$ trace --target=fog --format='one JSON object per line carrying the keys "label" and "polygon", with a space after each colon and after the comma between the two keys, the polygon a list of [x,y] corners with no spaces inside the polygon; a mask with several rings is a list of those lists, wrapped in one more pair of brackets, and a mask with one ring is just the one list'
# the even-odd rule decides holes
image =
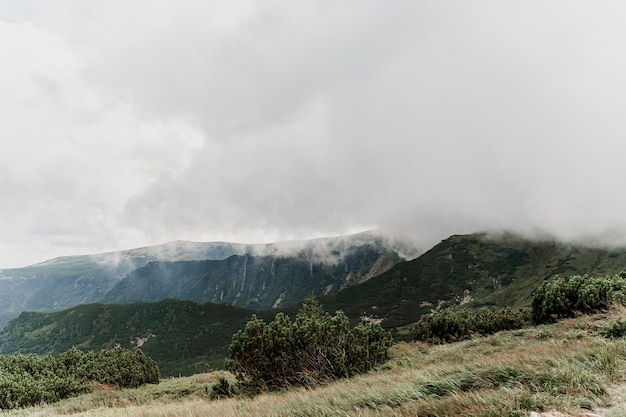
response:
{"label": "fog", "polygon": [[504,230],[568,240],[623,244],[626,239],[626,197],[621,191],[626,175],[623,157],[626,146],[626,59],[622,52],[626,42],[626,5],[618,1],[374,1],[163,1],[103,2],[15,0],[0,4],[0,267],[22,266],[56,256],[102,252],[155,244],[173,240],[267,242],[341,235],[376,228],[409,238],[424,250],[451,234]]}

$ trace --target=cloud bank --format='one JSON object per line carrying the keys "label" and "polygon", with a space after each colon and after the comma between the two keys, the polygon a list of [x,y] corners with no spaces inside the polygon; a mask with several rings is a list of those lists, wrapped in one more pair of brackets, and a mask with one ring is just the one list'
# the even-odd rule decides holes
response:
{"label": "cloud bank", "polygon": [[25,0],[4,2],[0,12],[0,102],[0,267],[18,266],[55,256],[126,248],[177,239],[257,242],[341,234],[378,227],[408,236],[425,248],[450,234],[499,229],[546,233],[568,240],[608,234],[617,242],[626,241],[626,197],[621,194],[626,168],[622,160],[626,146],[626,59],[621,52],[626,44],[626,6],[617,1],[496,2],[428,1],[225,1],[98,2]]}

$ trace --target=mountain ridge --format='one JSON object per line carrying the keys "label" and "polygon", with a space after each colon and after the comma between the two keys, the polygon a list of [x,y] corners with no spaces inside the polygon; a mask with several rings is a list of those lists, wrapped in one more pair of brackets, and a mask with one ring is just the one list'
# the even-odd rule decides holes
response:
{"label": "mountain ridge", "polygon": [[[23,268],[0,269],[0,327],[19,315],[20,311],[56,311],[82,304],[102,302],[108,293],[135,270],[144,267],[152,262],[221,261],[231,256],[260,255],[282,259],[292,258],[293,264],[300,264],[303,258],[312,263],[329,265],[340,262],[349,255],[352,248],[367,248],[371,245],[383,254],[389,254],[388,260],[393,263],[401,259],[398,253],[416,251],[409,243],[387,238],[374,230],[353,235],[298,241],[291,241],[263,244],[249,244],[222,242],[193,242],[180,240],[157,245],[100,254],[59,257]],[[136,294],[133,300],[108,298],[107,302],[157,301],[148,294]],[[271,304],[275,303],[281,293],[289,287],[286,276],[282,276],[285,289],[272,296]],[[258,305],[250,304],[249,307],[264,307],[268,306],[270,296],[266,294]],[[339,284],[328,282],[324,286],[351,284],[350,279],[336,277]],[[292,303],[301,301],[298,297],[286,294],[283,302]],[[323,293],[323,289],[313,286],[311,289],[315,295]],[[165,294],[158,299],[177,298],[178,294]],[[374,263],[379,259],[369,255],[367,262]],[[249,305],[249,300],[241,298],[240,305]],[[361,265],[358,270],[368,270],[368,265]],[[235,297],[230,297],[226,302],[233,302]],[[193,298],[186,294],[183,298]],[[198,298],[199,302],[208,301]]]}
{"label": "mountain ridge", "polygon": [[172,262],[155,261],[133,271],[108,291],[101,301],[105,303],[128,303],[140,301],[158,301],[169,298],[182,299],[198,302],[226,303],[243,307],[257,309],[274,308],[281,304],[297,304],[310,295],[320,296],[338,292],[342,288],[364,281],[387,270],[401,260],[396,253],[388,252],[381,247],[368,245],[349,248],[341,258],[328,263],[301,254],[297,256],[269,256],[233,255],[223,260],[180,261]]}

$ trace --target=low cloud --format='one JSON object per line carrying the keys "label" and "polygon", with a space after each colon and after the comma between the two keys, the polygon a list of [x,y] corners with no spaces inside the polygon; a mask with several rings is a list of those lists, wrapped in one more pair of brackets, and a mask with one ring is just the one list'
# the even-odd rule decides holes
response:
{"label": "low cloud", "polygon": [[[85,7],[78,1],[43,2],[32,0],[0,8],[0,32],[15,42],[0,44],[0,54],[11,64],[0,69],[0,110],[6,119],[0,126],[0,193],[0,212],[7,224],[0,236],[0,266],[56,255],[118,249],[176,239],[266,241],[335,235],[378,227],[411,237],[424,249],[451,234],[499,229],[548,234],[571,240],[610,235],[611,243],[619,242],[626,227],[626,198],[619,193],[626,171],[622,158],[625,150],[626,62],[619,53],[626,41],[625,6],[620,2],[530,1],[517,4],[455,1],[385,3],[381,1],[301,2],[296,6],[284,1],[252,2],[125,2],[113,1]],[[25,243],[39,241],[35,253]]]}

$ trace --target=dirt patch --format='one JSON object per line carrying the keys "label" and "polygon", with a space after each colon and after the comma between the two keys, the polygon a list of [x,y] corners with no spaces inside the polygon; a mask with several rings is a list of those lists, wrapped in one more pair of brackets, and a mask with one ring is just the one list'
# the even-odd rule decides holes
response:
{"label": "dirt patch", "polygon": [[119,390],[119,387],[118,387],[114,385],[100,383],[96,381],[91,381],[90,380],[89,385],[95,389],[93,390],[99,390],[108,391]]}

